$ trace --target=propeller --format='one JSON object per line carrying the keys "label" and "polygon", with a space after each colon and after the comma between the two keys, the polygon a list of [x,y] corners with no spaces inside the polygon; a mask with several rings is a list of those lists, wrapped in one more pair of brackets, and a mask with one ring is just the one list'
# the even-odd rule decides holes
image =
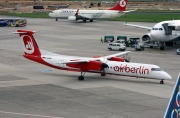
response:
{"label": "propeller", "polygon": [[109,68],[109,67],[106,63],[102,63],[101,68],[102,72],[101,75],[104,76],[105,76],[106,72],[105,74],[105,68]]}
{"label": "propeller", "polygon": [[125,63],[126,62],[130,62],[130,57],[126,58],[128,59],[124,58]]}
{"label": "propeller", "polygon": [[105,74],[105,69],[110,67],[106,64],[107,60],[104,55],[103,60],[99,60],[102,62],[101,68],[102,72],[101,75],[104,76],[105,76],[106,72]]}
{"label": "propeller", "polygon": [[130,56],[127,55],[129,54],[126,54],[124,55],[123,56],[125,62],[130,62]]}

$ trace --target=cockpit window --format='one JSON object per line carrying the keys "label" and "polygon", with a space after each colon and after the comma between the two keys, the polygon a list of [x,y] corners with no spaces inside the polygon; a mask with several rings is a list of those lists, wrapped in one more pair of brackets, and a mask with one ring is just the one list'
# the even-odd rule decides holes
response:
{"label": "cockpit window", "polygon": [[159,28],[159,30],[164,30],[161,28]]}
{"label": "cockpit window", "polygon": [[151,68],[151,71],[162,71],[162,69],[160,68]]}
{"label": "cockpit window", "polygon": [[152,28],[152,30],[159,30],[159,28]]}
{"label": "cockpit window", "polygon": [[52,13],[53,13],[53,11],[49,12]]}

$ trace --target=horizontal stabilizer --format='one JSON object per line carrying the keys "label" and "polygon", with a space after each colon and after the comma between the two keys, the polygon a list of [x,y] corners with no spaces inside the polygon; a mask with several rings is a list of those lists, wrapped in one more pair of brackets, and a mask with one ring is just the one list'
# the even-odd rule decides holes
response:
{"label": "horizontal stabilizer", "polygon": [[35,32],[39,32],[38,31],[34,31],[26,30],[21,30],[23,31],[16,32],[12,32],[12,34],[26,34],[31,32],[33,35]]}

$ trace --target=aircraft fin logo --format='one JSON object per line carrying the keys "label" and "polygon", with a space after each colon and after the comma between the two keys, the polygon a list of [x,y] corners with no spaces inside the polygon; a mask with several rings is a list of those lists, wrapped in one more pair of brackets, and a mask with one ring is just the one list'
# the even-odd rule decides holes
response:
{"label": "aircraft fin logo", "polygon": [[32,38],[31,37],[27,35],[22,35],[24,36],[21,36],[23,42],[23,46],[24,52],[29,53],[27,54],[32,54],[34,51],[34,44],[33,46]]}
{"label": "aircraft fin logo", "polygon": [[116,5],[115,7],[108,9],[110,10],[123,11],[127,10],[126,9],[126,7],[128,0],[120,0]]}
{"label": "aircraft fin logo", "polygon": [[126,1],[125,0],[121,0],[119,3],[120,7],[125,7],[126,5]]}
{"label": "aircraft fin logo", "polygon": [[180,73],[177,79],[176,85],[175,86],[170,100],[168,106],[166,110],[166,112],[164,116],[164,118],[180,118]]}

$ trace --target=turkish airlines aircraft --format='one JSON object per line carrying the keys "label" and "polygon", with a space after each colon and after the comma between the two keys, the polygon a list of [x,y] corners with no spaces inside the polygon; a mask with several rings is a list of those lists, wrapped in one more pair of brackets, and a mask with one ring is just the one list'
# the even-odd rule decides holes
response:
{"label": "turkish airlines aircraft", "polygon": [[134,63],[129,63],[128,60],[124,59],[125,58],[117,57],[128,53],[130,51],[124,52],[102,57],[95,57],[89,58],[85,57],[69,56],[56,54],[54,53],[39,49],[39,48],[33,36],[34,32],[35,31],[25,30],[18,30],[18,31],[14,33],[19,34],[23,45],[24,53],[24,57],[31,60],[57,69],[64,70],[79,72],[81,72],[81,75],[77,78],[80,80],[84,80],[84,74],[87,72],[96,73],[100,73],[103,77],[107,74],[116,75],[129,76],[141,78],[159,79],[161,84],[164,84],[163,80],[169,80],[173,78],[159,67],[160,66],[150,64]]}
{"label": "turkish airlines aircraft", "polygon": [[176,81],[176,83],[174,87],[174,89],[171,96],[168,106],[164,115],[164,118],[180,118],[180,88],[179,90],[180,86],[180,72],[179,75]]}
{"label": "turkish airlines aircraft", "polygon": [[93,22],[93,19],[98,18],[110,18],[119,16],[123,15],[128,12],[131,12],[129,11],[125,11],[127,3],[127,0],[120,0],[115,7],[111,8],[108,10],[85,10],[73,9],[69,9],[55,10],[50,13],[49,12],[49,16],[55,18],[57,22],[58,20],[58,18],[68,18],[68,20],[73,21],[83,20],[85,23],[87,19],[88,20],[91,22]]}
{"label": "turkish airlines aircraft", "polygon": [[138,25],[131,24],[125,23],[126,26],[133,26],[139,28],[148,29],[150,32],[142,37],[142,40],[146,42],[149,41],[159,41],[160,43],[160,49],[164,51],[165,45],[166,42],[166,45],[173,46],[173,41],[180,41],[180,20],[169,20],[171,21],[166,21],[160,22],[153,26],[154,27],[149,27]]}

